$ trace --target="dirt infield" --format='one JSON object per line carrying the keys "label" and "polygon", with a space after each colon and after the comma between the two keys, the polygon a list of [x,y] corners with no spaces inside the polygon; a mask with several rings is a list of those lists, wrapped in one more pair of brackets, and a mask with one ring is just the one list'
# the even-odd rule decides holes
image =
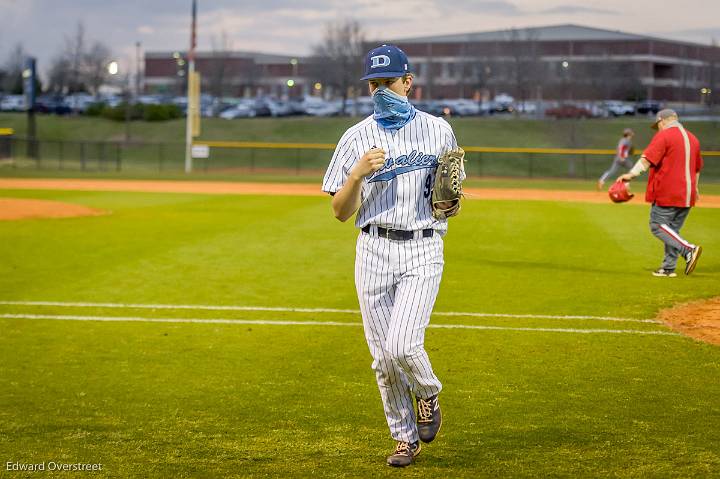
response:
{"label": "dirt infield", "polygon": [[29,199],[5,198],[0,198],[0,220],[12,220],[50,218],[61,218],[91,216],[95,216],[106,214],[105,212],[80,205],[56,201]]}
{"label": "dirt infield", "polygon": [[325,195],[316,184],[245,183],[239,182],[189,181],[122,180],[67,179],[0,179],[0,189],[51,190],[140,192],[175,193],[214,194],[220,195],[237,194],[260,195],[264,194],[290,196],[312,196]]}
{"label": "dirt infield", "polygon": [[657,318],[673,329],[683,334],[693,338],[713,344],[720,345],[720,296],[709,300],[697,301],[680,305],[661,311]]}
{"label": "dirt infield", "polygon": [[[256,183],[240,182],[187,181],[121,180],[71,179],[18,179],[0,178],[0,189],[24,189],[101,191],[152,192],[210,194],[239,194],[260,195],[264,194],[288,196],[318,196],[325,195],[317,184]],[[594,191],[565,191],[534,189],[465,188],[466,198],[470,200],[517,200],[598,203],[610,203],[606,193]],[[698,203],[698,207],[720,208],[720,195],[703,195]],[[630,203],[643,204],[642,198],[638,197]]]}

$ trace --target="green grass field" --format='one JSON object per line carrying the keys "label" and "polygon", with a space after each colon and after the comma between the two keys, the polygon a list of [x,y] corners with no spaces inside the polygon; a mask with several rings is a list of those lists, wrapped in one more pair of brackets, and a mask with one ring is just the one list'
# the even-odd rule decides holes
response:
{"label": "green grass field", "polygon": [[[105,209],[113,214],[86,218],[0,222],[0,457],[3,477],[25,477],[22,473],[5,471],[5,463],[80,462],[104,464],[97,477],[418,477],[720,477],[720,348],[681,337],[657,323],[561,317],[545,318],[541,315],[611,317],[635,320],[652,319],[661,307],[718,294],[720,210],[693,209],[683,233],[706,248],[694,275],[668,279],[653,278],[649,272],[658,266],[662,248],[647,228],[648,208],[639,202],[619,206],[546,202],[468,201],[445,239],[446,265],[436,312],[501,313],[528,317],[433,316],[432,325],[466,325],[497,329],[429,328],[425,345],[445,389],[441,395],[445,419],[439,438],[424,449],[416,464],[402,472],[385,467],[384,457],[392,448],[358,313],[257,310],[266,308],[358,309],[352,280],[356,229],[333,219],[328,200],[321,197],[274,197],[6,190],[0,197],[55,199]],[[114,303],[117,307],[30,304],[37,301]],[[190,309],[142,307],[138,305],[196,305]],[[199,306],[254,306],[251,310],[203,308]],[[141,319],[202,320],[197,322],[148,322]],[[305,324],[266,324],[262,321],[291,321]],[[322,325],[327,321],[349,323],[345,326]],[[70,471],[56,477],[78,477]]]}
{"label": "green grass field", "polygon": [[[613,149],[624,128],[631,127],[636,131],[635,142],[639,148],[649,143],[653,133],[649,126],[651,118],[642,116],[612,119],[574,120],[554,120],[540,121],[509,116],[503,116],[449,119],[461,144],[471,146],[585,148]],[[325,143],[336,143],[345,130],[360,119],[351,117],[333,118],[291,117],[278,119],[264,118],[229,120],[205,117],[202,121],[202,133],[200,138],[205,140]],[[50,115],[36,116],[38,137],[47,140],[82,141],[123,141],[125,132],[124,123],[101,118],[83,117],[58,117]],[[130,122],[131,138],[138,141],[153,142],[184,142],[185,119],[163,122]],[[704,121],[687,122],[688,128],[696,134],[705,149],[720,149],[720,122]],[[26,119],[23,113],[0,113],[0,127],[10,127],[15,129],[18,136],[26,136]]]}

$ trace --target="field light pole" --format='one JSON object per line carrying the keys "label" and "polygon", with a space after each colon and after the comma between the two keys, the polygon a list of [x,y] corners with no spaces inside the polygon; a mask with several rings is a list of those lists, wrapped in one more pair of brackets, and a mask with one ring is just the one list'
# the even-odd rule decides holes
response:
{"label": "field light pole", "polygon": [[570,63],[566,60],[561,63],[563,70],[563,81],[564,79],[566,94],[570,97],[568,98],[571,102],[573,99],[572,86],[569,80],[570,70],[569,71]]}
{"label": "field light pole", "polygon": [[[124,113],[125,133],[125,143],[130,142],[130,131],[131,109],[130,73],[127,71],[124,78],[120,77],[120,81],[123,86],[122,87],[123,95],[125,103]],[[120,72],[119,63],[116,61],[111,61],[108,65],[107,69],[109,74],[113,77],[117,77]]]}
{"label": "field light pole", "polygon": [[27,119],[28,157],[38,159],[38,150],[36,130],[36,120],[35,116],[36,104],[36,59],[32,57],[27,57],[24,62],[22,73],[23,91],[25,98],[27,113]]}
{"label": "field light pole", "polygon": [[191,173],[193,168],[192,161],[192,121],[193,121],[191,109],[191,79],[194,77],[195,65],[196,29],[197,0],[193,0],[192,5],[191,40],[188,55],[187,93],[186,124],[186,133],[185,164],[185,173]]}

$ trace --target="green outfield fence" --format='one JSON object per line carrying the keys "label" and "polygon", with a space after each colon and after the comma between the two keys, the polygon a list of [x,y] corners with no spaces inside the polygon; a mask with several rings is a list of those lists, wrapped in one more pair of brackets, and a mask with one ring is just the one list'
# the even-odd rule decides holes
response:
{"label": "green outfield fence", "polygon": [[[99,172],[120,172],[146,174],[178,173],[184,171],[185,144],[178,142],[150,143],[146,142],[33,140],[0,134],[0,175],[5,168],[21,169]],[[467,175],[471,177],[490,176],[506,177],[595,179],[610,166],[615,150],[542,148],[516,148],[465,146]],[[272,143],[252,142],[196,141],[195,145],[208,145],[210,152],[209,158],[194,158],[194,171],[239,176],[250,174],[322,175],[336,145],[320,143]],[[705,160],[704,180],[720,181],[720,151],[704,151],[703,155]]]}

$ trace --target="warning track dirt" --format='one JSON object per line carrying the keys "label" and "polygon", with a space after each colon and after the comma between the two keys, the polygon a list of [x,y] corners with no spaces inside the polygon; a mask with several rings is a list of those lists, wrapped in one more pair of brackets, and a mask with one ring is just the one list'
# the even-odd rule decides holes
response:
{"label": "warning track dirt", "polygon": [[[188,181],[122,180],[74,179],[5,179],[0,179],[0,189],[106,191],[183,193],[229,195],[235,194],[242,195],[314,196],[325,195],[317,184],[262,183],[236,182]],[[610,200],[605,192],[589,191],[568,191],[537,189],[507,188],[464,188],[467,200],[552,201],[609,204]],[[698,207],[720,208],[720,195],[703,195],[698,202]],[[633,204],[642,204],[642,199],[635,199]]]}

